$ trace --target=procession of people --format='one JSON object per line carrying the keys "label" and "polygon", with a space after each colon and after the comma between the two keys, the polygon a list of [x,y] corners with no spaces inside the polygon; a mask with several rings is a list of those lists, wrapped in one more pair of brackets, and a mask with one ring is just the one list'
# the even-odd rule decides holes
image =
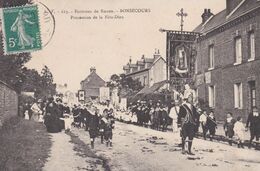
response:
{"label": "procession of people", "polygon": [[[168,131],[170,127],[174,133],[180,134],[182,153],[185,154],[193,155],[192,148],[193,140],[201,127],[203,138],[206,140],[208,136],[212,142],[215,136],[218,124],[214,115],[214,111],[212,110],[206,111],[201,109],[198,105],[194,103],[195,93],[189,86],[185,86],[184,95],[181,95],[179,99],[175,99],[170,105],[163,104],[160,100],[156,101],[149,100],[148,102],[138,100],[135,104],[130,104],[127,111],[122,112],[113,108],[109,102],[106,103],[92,102],[85,104],[75,104],[70,106],[59,98],[54,99],[52,96],[45,101],[38,99],[30,106],[27,102],[24,107],[24,118],[28,120],[32,120],[36,122],[44,123],[48,132],[53,133],[61,132],[63,130],[67,132],[71,131],[72,127],[79,128],[83,128],[90,133],[89,134],[91,147],[94,148],[95,141],[97,137],[100,137],[101,143],[105,143],[107,147],[112,147],[112,139],[115,120],[133,124],[160,131]],[[224,132],[230,146],[235,141],[239,148],[244,148],[245,137],[244,134],[250,127],[250,134],[249,147],[250,149],[253,139],[259,140],[260,126],[260,116],[256,107],[250,115],[249,114],[245,127],[240,116],[235,120],[232,113],[227,113],[227,117],[223,125]]]}

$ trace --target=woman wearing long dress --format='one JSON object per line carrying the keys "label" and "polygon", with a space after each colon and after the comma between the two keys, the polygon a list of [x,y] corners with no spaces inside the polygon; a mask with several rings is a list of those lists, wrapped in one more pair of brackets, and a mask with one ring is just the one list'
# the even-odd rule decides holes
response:
{"label": "woman wearing long dress", "polygon": [[44,120],[44,122],[46,126],[48,132],[52,133],[56,133],[61,131],[60,128],[60,119],[58,115],[57,116],[58,110],[59,110],[57,105],[53,100],[53,98],[49,98],[49,101],[47,105],[46,106],[46,114]]}
{"label": "woman wearing long dress", "polygon": [[42,114],[42,109],[41,111],[40,105],[41,101],[39,99],[37,103],[36,102],[31,106],[32,114],[31,119],[36,122],[39,122],[40,115]]}

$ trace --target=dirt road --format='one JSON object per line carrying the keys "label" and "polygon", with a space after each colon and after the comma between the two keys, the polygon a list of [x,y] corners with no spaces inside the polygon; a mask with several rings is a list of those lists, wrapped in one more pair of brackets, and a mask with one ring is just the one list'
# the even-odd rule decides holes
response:
{"label": "dirt road", "polygon": [[84,142],[83,142],[76,136],[72,133],[64,134],[66,133],[63,132],[59,133],[51,134],[52,144],[51,152],[48,161],[45,165],[43,169],[45,171],[68,171],[89,170],[106,170],[103,166],[104,162],[103,159],[94,154],[86,145]]}
{"label": "dirt road", "polygon": [[[100,143],[99,137],[96,142],[95,151],[96,154],[101,155],[108,159],[108,161],[111,170],[143,171],[168,170],[195,170],[227,170],[231,171],[246,170],[259,170],[260,166],[260,152],[246,149],[239,149],[235,146],[231,147],[225,144],[197,139],[194,140],[194,147],[193,151],[196,155],[194,156],[182,155],[178,144],[180,141],[179,135],[171,132],[160,132],[145,128],[121,123],[117,122],[114,132],[113,143],[113,148],[108,148],[103,144]],[[84,142],[89,143],[88,133],[83,130],[74,130],[73,132],[81,138]]]}
{"label": "dirt road", "polygon": [[197,155],[193,156],[185,155],[181,154],[181,150],[178,144],[180,141],[179,135],[171,132],[161,132],[137,126],[116,122],[114,132],[113,143],[113,147],[107,147],[100,142],[100,138],[96,139],[94,150],[90,150],[90,142],[88,133],[82,129],[74,128],[71,134],[60,133],[56,134],[52,134],[52,138],[53,144],[49,160],[45,165],[44,170],[48,171],[57,170],[96,170],[129,171],[159,171],[197,170],[226,170],[233,171],[246,170],[248,171],[259,170],[260,166],[260,152],[246,149],[238,149],[235,145],[231,147],[226,144],[223,144],[215,142],[206,141],[199,139],[194,139],[193,152]]}

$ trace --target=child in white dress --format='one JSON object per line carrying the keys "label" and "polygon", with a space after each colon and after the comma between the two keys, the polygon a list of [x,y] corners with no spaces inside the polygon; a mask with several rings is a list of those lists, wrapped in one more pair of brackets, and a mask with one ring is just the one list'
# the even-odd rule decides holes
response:
{"label": "child in white dress", "polygon": [[29,120],[30,118],[29,117],[29,113],[27,109],[24,114],[24,118],[25,120]]}
{"label": "child in white dress", "polygon": [[237,121],[234,126],[234,131],[236,139],[237,137],[238,144],[238,148],[244,148],[243,144],[245,139],[245,135],[244,137],[245,131],[245,127],[242,122],[242,118],[240,116],[239,118],[238,116]]}
{"label": "child in white dress", "polygon": [[69,132],[71,130],[71,126],[74,120],[74,117],[72,115],[68,114],[64,114],[64,118],[59,118],[62,120],[64,120],[65,128],[65,132]]}

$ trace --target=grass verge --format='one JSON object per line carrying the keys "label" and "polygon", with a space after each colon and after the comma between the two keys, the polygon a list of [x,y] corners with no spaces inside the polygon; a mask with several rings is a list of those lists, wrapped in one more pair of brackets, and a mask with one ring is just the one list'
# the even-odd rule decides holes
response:
{"label": "grass verge", "polygon": [[48,157],[48,154],[50,150],[51,145],[51,141],[49,136],[44,125],[40,123],[37,123],[32,121],[28,121],[18,117],[12,117],[4,123],[2,128],[0,130],[0,170],[9,170],[30,171],[32,170],[36,171],[41,170]]}

